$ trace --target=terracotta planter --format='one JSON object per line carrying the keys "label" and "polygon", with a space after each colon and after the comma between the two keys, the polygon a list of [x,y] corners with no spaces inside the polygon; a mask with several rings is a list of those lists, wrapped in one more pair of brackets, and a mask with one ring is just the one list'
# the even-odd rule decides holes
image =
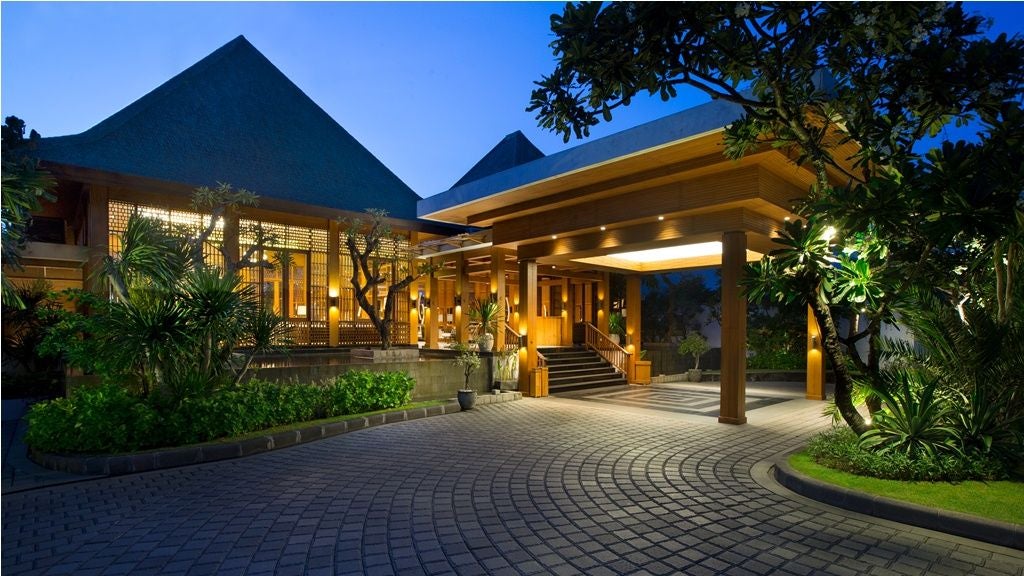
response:
{"label": "terracotta planter", "polygon": [[477,339],[477,343],[481,352],[489,352],[492,350],[494,343],[494,336],[489,333],[485,333]]}

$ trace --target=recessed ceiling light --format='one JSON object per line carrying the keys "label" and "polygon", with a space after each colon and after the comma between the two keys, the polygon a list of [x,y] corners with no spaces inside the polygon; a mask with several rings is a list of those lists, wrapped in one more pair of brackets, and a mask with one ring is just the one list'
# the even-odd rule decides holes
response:
{"label": "recessed ceiling light", "polygon": [[605,231],[606,230],[606,226],[601,226],[600,229],[601,231]]}
{"label": "recessed ceiling light", "polygon": [[784,221],[790,221],[790,217],[789,216],[785,216],[787,217],[784,217]]}
{"label": "recessed ceiling light", "polygon": [[646,263],[715,255],[719,255],[722,251],[722,243],[718,241],[676,246],[624,253],[608,254],[609,257],[636,262]]}
{"label": "recessed ceiling light", "polygon": [[664,219],[664,216],[660,216],[662,215],[658,216],[658,220],[661,221],[665,220]]}
{"label": "recessed ceiling light", "polygon": [[551,239],[557,239],[557,235],[551,235]]}

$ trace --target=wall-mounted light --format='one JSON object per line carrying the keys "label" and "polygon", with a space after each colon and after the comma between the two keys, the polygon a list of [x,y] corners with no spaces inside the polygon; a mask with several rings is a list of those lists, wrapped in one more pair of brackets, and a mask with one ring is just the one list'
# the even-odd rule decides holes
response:
{"label": "wall-mounted light", "polygon": [[816,349],[818,346],[818,336],[816,335],[811,335],[811,345],[812,349]]}
{"label": "wall-mounted light", "polygon": [[520,334],[519,339],[519,344],[520,348],[525,348],[527,345],[527,335],[525,334]]}
{"label": "wall-mounted light", "polygon": [[424,297],[419,298],[419,305],[425,308],[429,308],[431,306],[431,302],[429,297]]}
{"label": "wall-mounted light", "polygon": [[454,305],[457,306],[461,306],[462,304],[462,296],[460,295],[455,295],[454,298]]}
{"label": "wall-mounted light", "polygon": [[329,297],[329,304],[330,308],[337,309],[339,306],[339,297],[336,295],[334,295]]}

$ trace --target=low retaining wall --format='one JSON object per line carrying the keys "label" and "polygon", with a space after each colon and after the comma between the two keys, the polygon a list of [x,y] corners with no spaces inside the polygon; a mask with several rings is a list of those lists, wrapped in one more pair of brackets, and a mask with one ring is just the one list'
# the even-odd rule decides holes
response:
{"label": "low retaining wall", "polygon": [[[316,364],[254,369],[252,377],[271,381],[284,382],[296,380],[303,382],[315,382],[332,379],[351,370],[365,370],[375,372],[396,371],[408,373],[416,382],[412,395],[412,401],[416,402],[452,398],[464,384],[463,370],[450,359],[433,358],[407,362],[389,362],[334,364]],[[470,387],[480,393],[490,390],[490,379],[485,363],[470,378]]]}

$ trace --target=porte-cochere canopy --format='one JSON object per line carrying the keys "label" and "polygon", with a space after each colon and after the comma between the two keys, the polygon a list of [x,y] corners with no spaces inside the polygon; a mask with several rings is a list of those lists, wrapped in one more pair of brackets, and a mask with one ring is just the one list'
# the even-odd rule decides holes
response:
{"label": "porte-cochere canopy", "polygon": [[[482,228],[490,242],[474,247],[424,254],[446,263],[459,291],[460,275],[470,270],[489,274],[492,297],[508,298],[504,282],[518,277],[517,303],[511,323],[528,344],[520,357],[520,385],[524,390],[538,362],[536,348],[551,338],[543,323],[544,311],[560,303],[537,303],[537,284],[561,284],[560,293],[568,330],[577,321],[591,321],[604,333],[608,328],[607,272],[627,274],[626,351],[635,352],[641,342],[639,278],[641,274],[716,266],[722,269],[722,355],[721,422],[743,423],[746,343],[746,301],[738,286],[744,263],[756,260],[773,248],[771,239],[794,214],[793,204],[807,194],[815,179],[809,168],[796,165],[783,151],[766,145],[735,161],[724,156],[723,129],[742,115],[741,107],[725,102],[715,101],[548,156],[536,156],[534,147],[518,132],[507,137],[451,189],[418,202],[419,218]],[[822,397],[821,355],[816,338],[808,336],[808,397]],[[852,156],[853,149],[840,149],[837,157]],[[845,177],[837,170],[832,175],[838,183]],[[541,298],[558,299],[541,290]]]}

